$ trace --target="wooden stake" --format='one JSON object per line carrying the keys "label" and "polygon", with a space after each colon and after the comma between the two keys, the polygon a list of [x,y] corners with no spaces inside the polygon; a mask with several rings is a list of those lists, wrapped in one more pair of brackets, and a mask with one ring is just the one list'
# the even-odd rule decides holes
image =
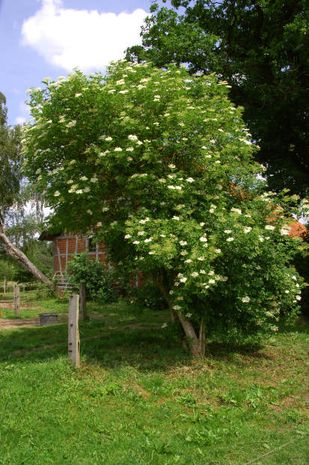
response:
{"label": "wooden stake", "polygon": [[68,356],[72,363],[75,368],[80,367],[80,346],[79,323],[79,294],[74,294],[70,297],[69,304],[68,327]]}
{"label": "wooden stake", "polygon": [[85,321],[89,319],[87,314],[86,303],[86,285],[84,281],[83,280],[80,284],[79,290],[80,308],[80,319],[84,321]]}
{"label": "wooden stake", "polygon": [[15,284],[14,287],[14,306],[15,316],[18,317],[20,316],[20,289],[19,285]]}

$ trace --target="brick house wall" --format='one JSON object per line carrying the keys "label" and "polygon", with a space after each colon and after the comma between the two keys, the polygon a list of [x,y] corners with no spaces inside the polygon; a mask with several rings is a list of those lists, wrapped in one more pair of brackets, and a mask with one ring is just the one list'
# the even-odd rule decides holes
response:
{"label": "brick house wall", "polygon": [[53,270],[54,274],[66,274],[68,262],[73,259],[75,255],[85,252],[87,252],[89,257],[94,260],[97,260],[103,264],[106,264],[106,258],[104,244],[100,243],[97,244],[92,242],[91,238],[85,236],[70,234],[49,235],[44,233],[40,236],[40,240],[45,240],[52,241],[53,257]]}

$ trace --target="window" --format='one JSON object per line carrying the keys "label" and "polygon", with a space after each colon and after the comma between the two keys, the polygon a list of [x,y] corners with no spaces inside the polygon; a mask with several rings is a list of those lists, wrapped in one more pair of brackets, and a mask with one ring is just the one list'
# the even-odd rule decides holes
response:
{"label": "window", "polygon": [[97,248],[97,244],[92,237],[89,237],[88,240],[88,251],[91,252],[96,252]]}

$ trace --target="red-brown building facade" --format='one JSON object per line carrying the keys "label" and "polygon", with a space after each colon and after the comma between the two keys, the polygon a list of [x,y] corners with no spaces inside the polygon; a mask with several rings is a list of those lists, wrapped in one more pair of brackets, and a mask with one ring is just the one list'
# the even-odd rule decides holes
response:
{"label": "red-brown building facade", "polygon": [[46,233],[41,233],[40,240],[52,241],[53,257],[53,270],[55,275],[66,274],[68,262],[73,259],[75,255],[85,252],[87,252],[89,257],[106,265],[106,258],[104,244],[92,242],[92,239],[86,236],[72,234],[68,233],[55,235]]}

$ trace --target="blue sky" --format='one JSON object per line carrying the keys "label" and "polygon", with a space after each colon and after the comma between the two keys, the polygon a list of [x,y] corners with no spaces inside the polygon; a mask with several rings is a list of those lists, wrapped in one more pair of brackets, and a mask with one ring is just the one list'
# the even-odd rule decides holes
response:
{"label": "blue sky", "polygon": [[8,110],[9,124],[21,123],[29,117],[25,103],[27,96],[26,92],[28,88],[40,86],[41,79],[48,76],[52,78],[67,74],[72,68],[77,67],[86,72],[102,70],[111,59],[121,58],[123,50],[128,46],[136,43],[139,39],[140,28],[151,4],[151,0],[0,0],[0,54],[1,58],[0,79],[0,91],[6,95]]}

